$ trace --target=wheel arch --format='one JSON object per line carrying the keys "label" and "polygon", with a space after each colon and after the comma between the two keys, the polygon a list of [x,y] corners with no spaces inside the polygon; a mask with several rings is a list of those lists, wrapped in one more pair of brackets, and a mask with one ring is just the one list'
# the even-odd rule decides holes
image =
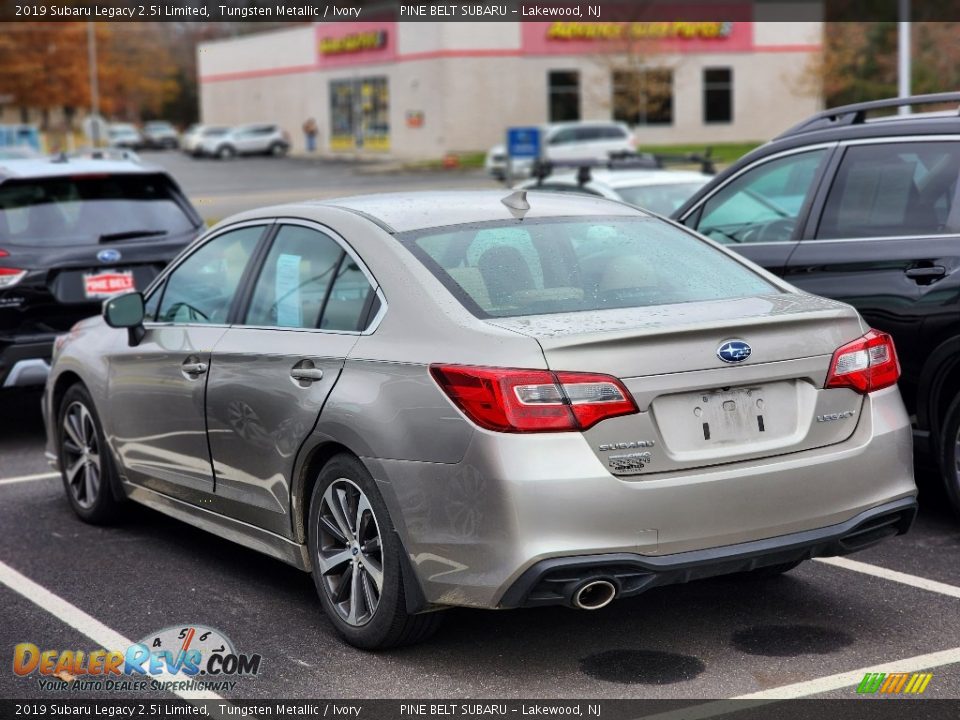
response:
{"label": "wheel arch", "polygon": [[916,401],[917,421],[920,429],[929,431],[932,445],[931,450],[936,450],[939,445],[939,437],[946,413],[952,401],[960,392],[960,334],[947,339],[936,346],[924,364],[917,387],[917,397]]}
{"label": "wheel arch", "polygon": [[109,476],[111,493],[117,501],[127,498],[116,470],[117,462],[115,451],[110,442],[107,430],[103,423],[103,418],[87,382],[76,372],[72,370],[65,370],[57,376],[51,391],[51,422],[50,426],[54,434],[54,446],[57,450],[58,466],[60,461],[59,445],[60,441],[60,413],[63,399],[70,388],[76,385],[81,385],[88,394],[104,437],[104,443],[106,447],[106,462],[112,463],[115,469]]}
{"label": "wheel arch", "polygon": [[397,507],[394,498],[383,492],[384,486],[363,456],[337,440],[322,435],[310,446],[304,446],[297,461],[290,494],[292,533],[295,542],[307,545],[307,514],[312,495],[321,470],[332,458],[340,454],[347,454],[358,460],[367,470],[374,479],[389,510],[401,549],[400,556],[404,595],[408,613],[418,613],[427,609],[429,605],[406,548],[403,518],[397,515]]}

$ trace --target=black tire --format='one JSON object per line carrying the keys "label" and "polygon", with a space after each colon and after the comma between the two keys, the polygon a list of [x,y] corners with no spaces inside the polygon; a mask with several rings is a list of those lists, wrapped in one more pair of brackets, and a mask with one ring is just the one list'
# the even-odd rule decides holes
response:
{"label": "black tire", "polygon": [[58,446],[63,484],[69,503],[78,517],[85,522],[96,525],[111,524],[119,518],[123,503],[114,496],[113,488],[118,481],[115,469],[92,398],[85,387],[79,383],[70,387],[64,395],[58,410]]}
{"label": "black tire", "polygon": [[751,580],[763,580],[778,577],[796,568],[805,561],[801,560],[783,563],[760,567],[753,570],[735,574],[734,577]]}
{"label": "black tire", "polygon": [[216,157],[221,160],[227,160],[231,159],[235,157],[236,153],[235,149],[232,146],[226,145],[218,149],[216,153]]}
{"label": "black tire", "polygon": [[284,156],[288,152],[288,148],[285,144],[281,143],[275,143],[270,146],[268,151],[268,155],[275,157],[280,157]]}
{"label": "black tire", "polygon": [[960,515],[960,394],[951,403],[944,418],[943,429],[939,440],[940,456],[940,473],[943,490],[948,502],[955,514]]}
{"label": "black tire", "polygon": [[[386,507],[373,479],[361,462],[351,455],[341,454],[332,458],[321,471],[313,491],[309,507],[308,544],[314,569],[312,574],[323,609],[339,634],[350,644],[361,649],[379,650],[422,642],[435,632],[441,620],[440,613],[411,614],[407,612],[401,561],[402,548]],[[338,521],[329,504],[330,500],[342,502],[336,507],[348,507]],[[325,557],[342,556],[348,558],[322,568],[321,550]],[[381,579],[380,591],[376,593],[377,560]],[[350,531],[349,538],[341,530],[344,519]],[[368,502],[360,509],[363,496]],[[344,595],[349,589],[350,595],[345,600]],[[375,533],[379,542],[372,541]]]}

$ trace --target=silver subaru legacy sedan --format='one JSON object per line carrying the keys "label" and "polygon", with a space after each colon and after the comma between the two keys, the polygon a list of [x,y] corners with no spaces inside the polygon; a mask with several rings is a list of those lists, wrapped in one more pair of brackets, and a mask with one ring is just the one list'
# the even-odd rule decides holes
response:
{"label": "silver subaru legacy sedan", "polygon": [[910,424],[897,389],[899,364],[890,337],[870,329],[848,305],[805,294],[695,233],[621,203],[591,197],[479,191],[379,195],[265,208],[226,219],[190,246],[143,292],[106,299],[103,316],[83,321],[58,340],[44,399],[49,458],[61,471],[68,501],[80,519],[97,524],[122,517],[124,500],[138,502],[312,573],[325,612],[346,641],[362,648],[381,648],[419,641],[433,632],[445,607],[510,608],[562,604],[591,611],[654,587],[722,574],[754,577],[785,572],[811,557],[847,554],[908,530],[916,512]]}

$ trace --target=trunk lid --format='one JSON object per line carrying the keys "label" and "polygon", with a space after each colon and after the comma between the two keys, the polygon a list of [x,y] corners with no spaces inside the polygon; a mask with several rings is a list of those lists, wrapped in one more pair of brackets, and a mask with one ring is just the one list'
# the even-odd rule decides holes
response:
{"label": "trunk lid", "polygon": [[[537,339],[550,369],[604,373],[621,379],[638,404],[640,413],[606,420],[583,433],[593,450],[613,474],[625,476],[649,475],[807,450],[845,441],[856,428],[863,397],[850,390],[822,389],[833,352],[843,344],[862,335],[865,330],[855,310],[843,304],[802,293],[783,293],[739,299],[603,311],[589,314],[574,313],[497,319],[490,322]],[[747,343],[752,351],[745,360],[729,363],[719,359],[719,348],[734,339]]]}

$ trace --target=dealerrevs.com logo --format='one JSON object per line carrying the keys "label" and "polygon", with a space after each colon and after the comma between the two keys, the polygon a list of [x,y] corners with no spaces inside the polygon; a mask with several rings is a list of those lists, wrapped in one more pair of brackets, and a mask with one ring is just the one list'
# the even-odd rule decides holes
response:
{"label": "dealerrevs.com logo", "polygon": [[116,692],[209,690],[214,691],[229,691],[235,687],[237,677],[255,677],[259,673],[262,659],[261,654],[239,654],[228,637],[218,630],[195,624],[169,627],[148,635],[125,649],[66,650],[50,649],[42,650],[34,643],[19,643],[14,647],[13,670],[17,676],[26,677],[37,674],[40,689],[51,691],[112,691]]}

